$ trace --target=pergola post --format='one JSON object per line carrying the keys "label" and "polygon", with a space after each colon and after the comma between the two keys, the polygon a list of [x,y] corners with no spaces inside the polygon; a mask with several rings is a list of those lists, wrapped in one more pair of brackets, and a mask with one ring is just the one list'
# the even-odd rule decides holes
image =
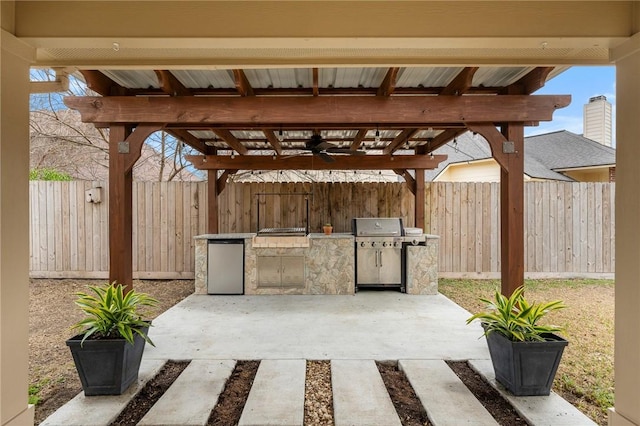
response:
{"label": "pergola post", "polygon": [[143,143],[149,135],[161,128],[156,125],[138,125],[132,133],[131,126],[119,125],[111,125],[109,135],[109,275],[109,282],[116,282],[125,286],[127,292],[133,288],[132,233],[132,198],[133,166],[140,157]]}
{"label": "pergola post", "polygon": [[485,123],[468,123],[467,127],[472,131],[481,134],[489,143],[493,157],[501,167],[500,182],[500,215],[501,237],[501,292],[509,297],[515,289],[524,284],[524,125],[517,123],[507,123],[502,126],[502,132],[498,131],[494,125]]}
{"label": "pergola post", "polygon": [[425,225],[425,169],[415,169],[415,194],[414,192],[415,199],[415,226],[424,229]]}
{"label": "pergola post", "polygon": [[507,156],[508,168],[501,168],[500,183],[501,200],[500,204],[501,234],[501,290],[504,295],[511,295],[520,286],[524,284],[524,129],[522,125],[507,124],[502,127],[502,133],[507,140],[507,144],[512,143],[514,152]]}
{"label": "pergola post", "polygon": [[133,174],[131,170],[126,170],[124,164],[130,154],[118,153],[119,143],[126,140],[130,133],[130,129],[123,125],[110,126],[109,139],[109,256],[109,282],[116,282],[126,286],[127,290],[132,289],[132,187]]}
{"label": "pergola post", "polygon": [[217,183],[218,170],[208,170],[207,176],[208,176],[207,188],[208,202],[208,233],[212,234],[216,234],[219,232],[218,223],[218,187]]}

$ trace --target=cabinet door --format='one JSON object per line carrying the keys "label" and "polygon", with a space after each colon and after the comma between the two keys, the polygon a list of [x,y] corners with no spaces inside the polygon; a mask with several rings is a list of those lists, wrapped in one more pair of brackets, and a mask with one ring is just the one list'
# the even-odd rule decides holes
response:
{"label": "cabinet door", "polygon": [[379,259],[380,284],[401,284],[402,279],[401,275],[402,271],[401,266],[401,249],[384,249],[380,250]]}
{"label": "cabinet door", "polygon": [[378,254],[378,250],[374,248],[359,248],[357,252],[358,259],[357,260],[357,284],[379,284],[379,279]]}
{"label": "cabinet door", "polygon": [[280,257],[276,256],[257,256],[257,283],[258,287],[280,287],[281,283],[281,273],[280,275],[281,264]]}
{"label": "cabinet door", "polygon": [[304,274],[304,256],[283,256],[281,259],[281,271],[282,287],[304,287],[304,283],[305,279]]}

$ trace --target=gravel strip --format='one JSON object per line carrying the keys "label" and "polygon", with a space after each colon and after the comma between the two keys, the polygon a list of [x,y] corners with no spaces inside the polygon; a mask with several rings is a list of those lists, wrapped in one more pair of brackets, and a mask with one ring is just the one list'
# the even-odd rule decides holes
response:
{"label": "gravel strip", "polygon": [[305,393],[305,403],[304,426],[330,426],[334,425],[333,401],[332,393],[331,372],[330,361],[307,361]]}

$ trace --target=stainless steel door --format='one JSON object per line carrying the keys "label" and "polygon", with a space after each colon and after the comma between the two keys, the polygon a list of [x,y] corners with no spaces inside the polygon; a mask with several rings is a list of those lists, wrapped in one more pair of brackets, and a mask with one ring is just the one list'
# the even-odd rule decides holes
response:
{"label": "stainless steel door", "polygon": [[357,250],[357,284],[361,285],[366,284],[379,284],[379,277],[378,256],[379,250],[375,248],[365,247],[366,248],[359,247]]}
{"label": "stainless steel door", "polygon": [[281,259],[281,285],[284,287],[304,287],[304,256],[283,256]]}
{"label": "stainless steel door", "polygon": [[209,240],[208,249],[207,292],[210,294],[234,294],[239,295],[244,293],[244,240]]}
{"label": "stainless steel door", "polygon": [[378,261],[378,265],[380,274],[379,283],[382,284],[401,284],[402,280],[402,275],[401,260],[402,256],[401,252],[401,248],[386,248],[379,250]]}

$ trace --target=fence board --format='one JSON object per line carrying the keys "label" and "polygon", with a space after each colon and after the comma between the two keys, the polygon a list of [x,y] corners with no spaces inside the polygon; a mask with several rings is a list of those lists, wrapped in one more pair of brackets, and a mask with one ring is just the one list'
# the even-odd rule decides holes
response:
{"label": "fence board", "polygon": [[[533,273],[612,273],[615,265],[615,185],[598,183],[526,182],[525,187],[525,263],[527,271]],[[219,198],[219,232],[256,232],[258,193],[275,192],[292,195],[260,197],[260,226],[305,226],[305,197],[296,194],[311,193],[309,220],[311,232],[320,232],[323,223],[333,222],[335,232],[351,232],[351,217],[401,216],[406,226],[415,226],[413,194],[402,184],[348,183],[229,183]],[[102,182],[31,182],[30,205],[30,268],[34,277],[87,277],[108,276],[108,189]],[[133,244],[134,275],[142,277],[191,277],[193,273],[193,236],[206,233],[207,213],[206,182],[173,182],[167,183],[135,182],[133,190]],[[445,273],[498,273],[500,267],[499,183],[427,183],[425,190],[425,232],[440,235],[439,271]],[[85,190],[97,186],[103,186],[102,203],[87,203],[84,198]]]}

